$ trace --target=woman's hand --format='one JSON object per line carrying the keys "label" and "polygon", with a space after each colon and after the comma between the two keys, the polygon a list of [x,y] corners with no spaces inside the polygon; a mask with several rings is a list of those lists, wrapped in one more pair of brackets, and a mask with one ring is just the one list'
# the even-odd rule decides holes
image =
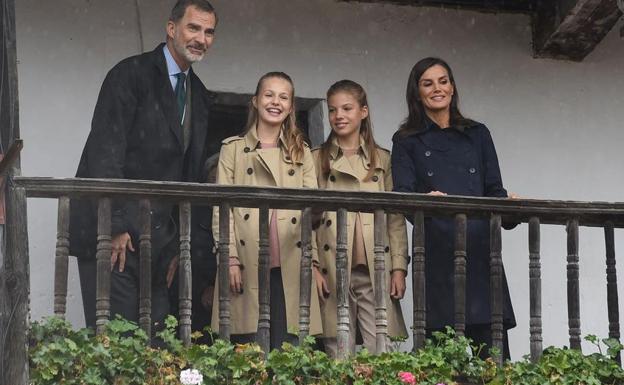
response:
{"label": "woman's hand", "polygon": [[317,266],[313,266],[313,273],[316,284],[317,289],[317,293],[321,302],[324,302],[325,299],[329,297],[330,293],[327,282],[326,282],[325,278]]}
{"label": "woman's hand", "polygon": [[519,199],[521,198],[518,194],[511,192],[508,193],[508,198],[511,199]]}
{"label": "woman's hand", "polygon": [[390,294],[391,298],[399,300],[403,298],[406,290],[406,284],[405,282],[406,272],[402,270],[394,270],[391,275],[391,287]]}
{"label": "woman's hand", "polygon": [[431,192],[427,193],[427,195],[438,196],[443,196],[447,195],[446,193],[439,191],[430,191]]}
{"label": "woman's hand", "polygon": [[[232,258],[230,260],[229,272],[230,282],[230,288],[232,293],[236,295],[238,294],[242,294],[243,290],[243,284],[242,279],[241,268],[240,263],[236,262],[239,260]],[[237,261],[233,262],[232,260]]]}

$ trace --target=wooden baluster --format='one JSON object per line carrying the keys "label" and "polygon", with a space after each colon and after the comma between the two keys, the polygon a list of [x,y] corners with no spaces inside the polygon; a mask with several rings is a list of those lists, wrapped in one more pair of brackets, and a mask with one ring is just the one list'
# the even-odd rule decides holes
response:
{"label": "wooden baluster", "polygon": [[567,261],[567,288],[568,316],[570,343],[570,348],[581,350],[581,340],[580,336],[581,332],[580,311],[579,271],[579,258],[578,251],[579,239],[578,228],[579,224],[577,219],[571,219],[567,225],[567,248],[568,252]]}
{"label": "wooden baluster", "polygon": [[139,325],[151,340],[151,309],[152,305],[151,301],[152,271],[151,266],[152,262],[151,251],[151,204],[149,199],[141,199],[139,203],[139,209],[141,232],[139,240],[139,250],[140,254],[139,258],[139,273],[140,277],[139,294]]}
{"label": "wooden baluster", "polygon": [[191,255],[191,205],[189,201],[182,201],[179,207],[180,237],[179,276],[179,313],[180,337],[186,347],[191,345],[191,325],[192,303],[192,278]]}
{"label": "wooden baluster", "polygon": [[302,210],[301,219],[301,252],[300,285],[299,327],[299,343],[302,344],[305,338],[309,335],[310,325],[310,307],[312,291],[312,246],[311,242],[312,230],[312,212],[310,208],[306,208]]}
{"label": "wooden baluster", "polygon": [[501,216],[497,214],[492,214],[490,221],[490,284],[491,306],[492,347],[498,348],[501,354],[497,358],[497,364],[502,367],[503,359],[503,272],[502,251],[501,228]]}
{"label": "wooden baluster", "polygon": [[265,358],[269,354],[270,350],[270,263],[269,236],[269,209],[266,205],[259,209],[259,268],[258,273],[259,293],[259,314],[257,336],[257,342],[265,354]]}
{"label": "wooden baluster", "polygon": [[542,340],[542,299],[541,276],[540,249],[540,220],[536,216],[529,219],[529,254],[530,298],[530,338],[531,360],[535,362],[539,361],[543,351]]}
{"label": "wooden baluster", "polygon": [[465,214],[457,214],[455,217],[455,236],[454,269],[454,300],[455,304],[454,308],[455,330],[458,336],[465,336],[465,321],[466,317],[465,313],[466,305],[466,270],[467,260],[466,241],[467,219]]}
{"label": "wooden baluster", "polygon": [[386,282],[385,248],[386,228],[386,217],[383,210],[375,210],[374,215],[374,251],[375,257],[374,261],[375,273],[374,277],[375,281],[375,310],[376,332],[376,354],[387,352],[388,326],[386,304],[387,291]]}
{"label": "wooden baluster", "polygon": [[349,282],[347,268],[348,264],[347,257],[347,209],[339,209],[337,212],[337,233],[336,258],[337,306],[337,358],[342,359],[346,358],[350,351],[350,337],[349,333],[350,327],[350,320],[348,296],[349,288]]}
{"label": "wooden baluster", "polygon": [[68,266],[69,244],[69,210],[70,202],[68,197],[61,197],[58,201],[57,236],[55,260],[54,287],[54,315],[64,319],[66,314],[66,309],[68,285]]}
{"label": "wooden baluster", "polygon": [[[230,244],[230,207],[229,203],[222,203],[219,208],[219,267],[218,271],[219,297],[219,337],[224,340],[230,341],[230,289],[229,268]],[[235,234],[231,234],[232,238]]]}
{"label": "wooden baluster", "polygon": [[[619,307],[617,285],[616,262],[615,250],[614,224],[611,222],[607,222],[604,228],[606,251],[606,257],[607,293],[609,329],[609,337],[620,341]],[[619,353],[616,358],[617,362],[621,364],[621,357]]]}
{"label": "wooden baluster", "polygon": [[98,205],[98,225],[97,248],[96,256],[97,264],[96,295],[96,330],[97,334],[101,334],[105,331],[105,327],[110,318],[110,299],[111,277],[111,198],[100,198]]}
{"label": "wooden baluster", "polygon": [[413,329],[414,351],[424,347],[426,334],[425,330],[426,326],[426,288],[425,265],[425,238],[424,215],[423,211],[419,211],[414,214],[413,227],[413,251],[412,274],[413,308]]}

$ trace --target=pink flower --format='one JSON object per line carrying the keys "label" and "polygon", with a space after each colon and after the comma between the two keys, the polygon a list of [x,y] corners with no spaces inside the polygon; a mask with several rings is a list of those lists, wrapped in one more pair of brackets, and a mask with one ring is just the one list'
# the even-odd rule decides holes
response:
{"label": "pink flower", "polygon": [[410,372],[408,372],[402,371],[398,373],[398,376],[402,383],[412,385],[416,385],[416,377]]}

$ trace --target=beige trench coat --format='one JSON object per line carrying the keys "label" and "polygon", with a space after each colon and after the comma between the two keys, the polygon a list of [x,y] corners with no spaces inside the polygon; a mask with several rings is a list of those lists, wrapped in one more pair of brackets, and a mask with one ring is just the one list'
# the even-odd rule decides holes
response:
{"label": "beige trench coat", "polygon": [[[317,183],[313,160],[309,148],[305,148],[304,156],[301,162],[293,162],[286,154],[284,140],[280,135],[281,162],[272,162],[260,148],[255,127],[242,137],[238,136],[225,139],[222,144],[218,167],[217,184],[260,186],[278,186],[277,180],[281,181],[278,187],[299,188],[317,188]],[[230,256],[238,257],[242,267],[243,294],[230,294],[231,304],[231,334],[245,334],[257,332],[259,313],[258,261],[259,249],[259,209],[234,207],[230,215]],[[277,212],[282,275],[284,290],[288,331],[296,334],[299,329],[299,304],[301,247],[300,210],[281,210]],[[310,335],[322,334],[319,302],[315,281],[312,279]],[[219,325],[219,296],[217,283],[213,302],[212,323],[213,330],[218,331]],[[215,242],[219,240],[219,209],[215,208],[213,218],[213,230]]]}
{"label": "beige trench coat", "polygon": [[[330,150],[330,172],[326,180],[322,180],[318,148],[312,151],[318,176],[320,188],[339,190],[384,191],[392,191],[392,176],[390,166],[390,153],[386,150],[378,148],[376,170],[371,180],[364,182],[359,177],[367,174],[370,166],[368,153],[361,140],[360,147],[360,157],[353,168],[334,141]],[[390,298],[390,272],[396,269],[407,270],[408,261],[406,223],[403,215],[387,214],[387,234],[385,240],[386,282],[387,292],[386,303],[388,322],[388,332],[390,336],[408,336],[399,301]],[[335,261],[337,220],[335,212],[325,212],[316,233],[318,250],[321,270],[328,283],[330,295],[322,305],[323,328],[325,337],[335,337],[337,324],[336,265]],[[364,240],[371,281],[374,288],[374,215],[370,213],[360,213]],[[348,246],[347,250],[348,264],[347,270],[350,277],[354,229],[356,214],[349,211],[347,224],[348,232]]]}

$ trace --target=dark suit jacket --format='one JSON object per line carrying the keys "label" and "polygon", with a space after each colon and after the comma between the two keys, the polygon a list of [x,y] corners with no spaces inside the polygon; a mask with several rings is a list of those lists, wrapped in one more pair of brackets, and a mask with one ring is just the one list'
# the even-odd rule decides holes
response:
{"label": "dark suit jacket", "polygon": [[[189,73],[191,89],[191,142],[185,153],[177,103],[171,85],[161,43],[154,51],[127,58],[112,68],[103,82],[93,116],[91,131],[83,151],[76,177],[89,178],[109,178],[166,181],[179,181],[202,182],[203,164],[207,156],[206,149],[209,109],[212,96],[191,69]],[[70,240],[72,254],[81,257],[91,257],[95,255],[97,224],[97,203],[90,200],[73,200],[71,205]],[[177,211],[174,205],[152,201],[152,257],[159,257],[165,248],[177,247]],[[140,227],[137,202],[113,201],[112,235],[130,232],[134,247],[138,250],[139,233]],[[206,222],[205,228],[210,228],[210,217],[202,219],[205,214],[193,219],[193,236],[199,237],[200,244],[213,243],[200,239],[211,235],[199,229],[202,221]],[[165,250],[168,258],[174,255],[176,250]]]}

